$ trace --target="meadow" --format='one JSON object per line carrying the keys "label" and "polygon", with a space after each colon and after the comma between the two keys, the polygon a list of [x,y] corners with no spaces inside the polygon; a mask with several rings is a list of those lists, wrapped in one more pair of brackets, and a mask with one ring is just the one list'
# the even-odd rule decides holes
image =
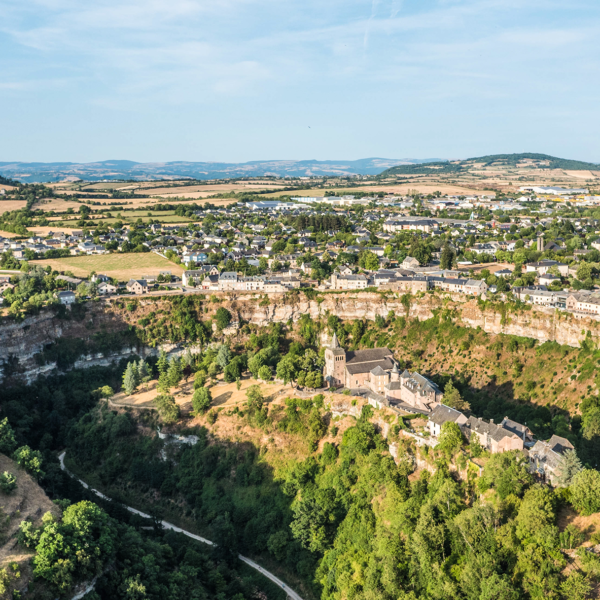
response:
{"label": "meadow", "polygon": [[49,266],[53,269],[60,272],[71,271],[75,276],[86,277],[93,272],[104,274],[122,281],[127,281],[132,278],[141,278],[145,276],[156,276],[162,271],[169,271],[174,275],[180,276],[183,272],[182,267],[154,253],[129,253],[125,254],[118,254],[77,256],[55,259],[48,259],[31,261],[32,264],[38,264],[42,266]]}

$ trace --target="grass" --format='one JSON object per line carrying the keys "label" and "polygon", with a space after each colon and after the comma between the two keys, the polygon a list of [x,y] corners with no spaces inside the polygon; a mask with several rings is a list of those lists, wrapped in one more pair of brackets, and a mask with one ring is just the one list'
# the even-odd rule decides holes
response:
{"label": "grass", "polygon": [[31,261],[31,263],[45,266],[49,265],[52,269],[60,272],[72,271],[75,276],[87,277],[93,271],[113,277],[121,281],[126,281],[132,278],[140,278],[144,276],[157,275],[162,271],[169,271],[175,275],[180,275],[184,272],[182,267],[154,253],[130,253],[128,254],[117,254],[95,255]]}

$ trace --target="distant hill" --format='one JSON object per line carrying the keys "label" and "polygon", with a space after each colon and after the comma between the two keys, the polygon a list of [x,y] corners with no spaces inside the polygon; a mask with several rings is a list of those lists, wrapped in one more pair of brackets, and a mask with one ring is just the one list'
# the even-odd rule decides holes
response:
{"label": "distant hill", "polygon": [[491,155],[455,161],[438,161],[427,163],[394,166],[380,173],[380,177],[383,178],[394,175],[428,175],[436,173],[445,174],[454,174],[468,171],[476,165],[486,167],[497,166],[534,168],[539,169],[590,170],[600,170],[600,164],[559,158],[543,154],[531,153],[521,153],[519,154],[503,154]]}
{"label": "distant hill", "polygon": [[86,181],[95,181],[119,179],[132,180],[154,180],[186,178],[205,180],[263,176],[294,177],[321,176],[376,175],[389,168],[398,165],[412,165],[441,159],[401,159],[367,158],[353,161],[335,160],[328,161],[308,160],[289,160],[255,161],[243,163],[191,162],[138,163],[124,160],[110,160],[91,163],[44,163],[0,162],[0,175],[24,182],[52,182],[79,179]]}

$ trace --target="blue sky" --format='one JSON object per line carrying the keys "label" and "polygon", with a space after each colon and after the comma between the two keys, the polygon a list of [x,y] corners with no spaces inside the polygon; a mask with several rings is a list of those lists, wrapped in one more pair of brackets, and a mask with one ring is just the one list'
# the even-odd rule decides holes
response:
{"label": "blue sky", "polygon": [[503,0],[93,0],[2,0],[0,27],[0,161],[88,161],[114,159],[145,161],[192,160],[242,161],[272,159],[354,159],[366,157],[462,158],[490,153],[531,151],[600,162],[600,1]]}

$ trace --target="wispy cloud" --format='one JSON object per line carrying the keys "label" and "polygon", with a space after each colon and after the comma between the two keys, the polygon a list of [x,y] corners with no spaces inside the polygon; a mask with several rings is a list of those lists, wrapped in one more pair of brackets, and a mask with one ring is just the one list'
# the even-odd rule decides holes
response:
{"label": "wispy cloud", "polygon": [[[510,110],[517,116],[542,103],[569,111],[584,110],[561,89],[540,99],[539,93],[557,82],[576,86],[579,98],[596,98],[599,86],[591,75],[600,71],[600,57],[592,50],[600,32],[600,4],[586,0],[574,0],[568,4],[554,0],[287,0],[97,0],[88,3],[77,0],[4,0],[0,25],[0,69],[5,99],[0,98],[0,109],[13,109],[13,118],[22,118],[19,106],[10,103],[19,95],[51,119],[62,115],[71,101],[83,112],[101,110],[155,115],[158,121],[173,117],[174,109],[190,122],[198,113],[215,115],[202,131],[211,130],[236,115],[250,132],[255,123],[273,123],[271,137],[283,145],[287,120],[324,120],[330,136],[360,147],[362,132],[378,130],[375,124],[394,115],[403,134],[411,131],[412,123],[427,122],[446,111]],[[348,122],[360,124],[361,136],[346,139]],[[413,114],[411,122],[403,121],[404,114]],[[426,154],[439,154],[434,145]],[[35,93],[46,89],[48,97]]]}

